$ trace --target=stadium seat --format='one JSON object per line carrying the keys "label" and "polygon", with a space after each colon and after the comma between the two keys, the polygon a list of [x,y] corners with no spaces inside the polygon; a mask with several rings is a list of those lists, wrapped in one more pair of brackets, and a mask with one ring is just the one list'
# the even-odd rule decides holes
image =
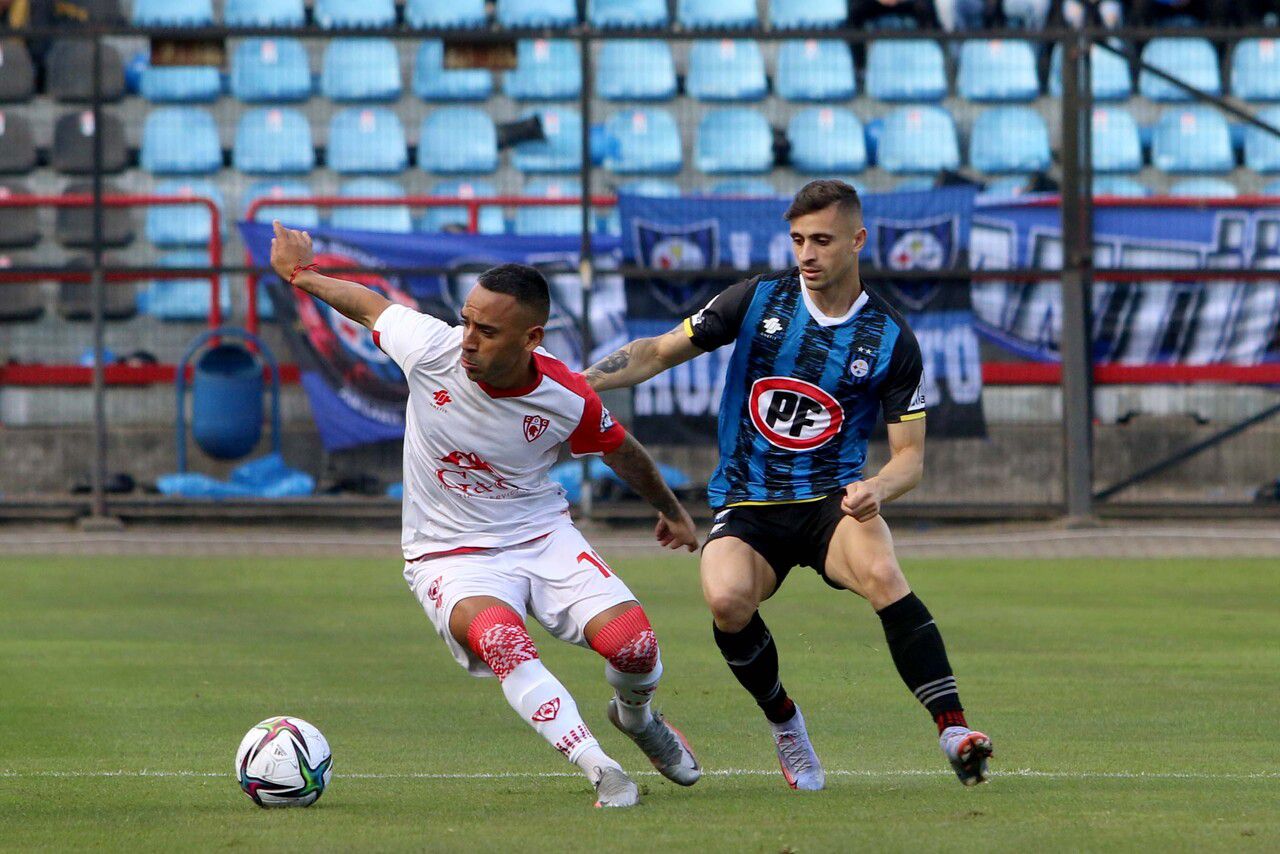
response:
{"label": "stadium seat", "polygon": [[1126,109],[1119,107],[1096,107],[1092,112],[1091,139],[1092,165],[1096,173],[1126,173],[1139,171],[1143,164],[1142,146],[1137,125],[1131,114]]}
{"label": "stadium seat", "polygon": [[[146,209],[144,233],[148,241],[161,248],[196,248],[208,245],[211,234],[211,219],[207,206],[194,204],[179,204],[175,205],[152,205]],[[212,198],[220,210],[220,221],[225,233],[225,219],[221,219],[224,206],[221,194],[213,183],[207,180],[172,180],[161,183],[153,191],[154,195],[184,198],[198,196]]]}
{"label": "stadium seat", "polygon": [[605,124],[609,152],[604,159],[604,166],[617,174],[676,174],[682,169],[682,149],[679,129],[672,113],[662,109],[632,109],[614,113]]}
{"label": "stadium seat", "polygon": [[140,160],[142,168],[154,174],[202,174],[215,172],[222,168],[223,156],[217,128],[211,114],[204,109],[193,107],[164,107],[151,111],[147,116],[143,130]]}
{"label": "stadium seat", "polygon": [[934,41],[922,39],[872,41],[867,52],[866,83],[867,92],[871,97],[881,101],[917,103],[939,101],[947,95],[948,87],[944,57],[941,47]]}
{"label": "stadium seat", "polygon": [[748,39],[696,40],[690,51],[686,90],[691,97],[709,101],[756,101],[764,97],[768,90],[764,61],[758,43]]}
{"label": "stadium seat", "polygon": [[412,82],[413,91],[415,95],[425,101],[484,101],[490,96],[493,86],[492,73],[485,69],[445,69],[443,65],[444,57],[444,41],[428,39],[422,42],[417,52]]}
{"label": "stadium seat", "polygon": [[[41,231],[37,215],[38,211],[36,207],[7,207],[0,207],[0,247],[7,249],[33,247],[41,241]],[[30,194],[30,189],[27,185],[15,182],[0,183],[0,198],[7,199],[13,196]],[[1,306],[5,300],[0,300]],[[9,293],[5,291],[6,298]]]}
{"label": "stadium seat", "polygon": [[776,189],[767,179],[755,178],[744,178],[718,181],[710,187],[710,195],[725,197],[770,197],[779,195]]}
{"label": "stadium seat", "polygon": [[[406,205],[366,206],[340,206],[333,208],[330,223],[332,228],[407,234],[413,232],[410,208]],[[401,198],[406,194],[399,184],[385,179],[373,178],[359,178],[343,184],[339,192],[340,196],[351,198]]]}
{"label": "stadium seat", "polygon": [[524,39],[517,42],[517,68],[503,73],[503,91],[508,97],[520,100],[565,100],[578,98],[581,90],[581,62],[579,48],[575,42],[567,40]]}
{"label": "stadium seat", "polygon": [[648,178],[626,182],[617,188],[618,192],[638,196],[654,198],[669,198],[680,197],[682,193],[681,187],[671,180]]}
{"label": "stadium seat", "polygon": [[[1246,167],[1260,173],[1267,174],[1280,173],[1280,136],[1251,125],[1245,131],[1244,159]],[[1275,128],[1280,129],[1280,107],[1272,107],[1259,112],[1258,118]]]}
{"label": "stadium seat", "polygon": [[508,28],[566,28],[575,26],[578,22],[576,0],[496,0],[496,18],[499,25]]}
{"label": "stadium seat", "polygon": [[1027,193],[1028,175],[1014,175],[1000,178],[989,183],[982,189],[981,193],[987,199],[998,199],[1013,198]]}
{"label": "stadium seat", "polygon": [[1280,101],[1280,40],[1271,38],[1263,39],[1242,39],[1232,51],[1231,72],[1231,90],[1236,97],[1250,101]]}
{"label": "stadium seat", "polygon": [[0,174],[26,174],[37,166],[37,150],[31,123],[22,113],[15,111],[0,111]]}
{"label": "stadium seat", "polygon": [[319,26],[326,29],[341,28],[387,28],[395,25],[396,19],[394,0],[316,0],[313,11],[314,22]]}
{"label": "stadium seat", "polygon": [[[513,226],[514,233],[518,235],[580,235],[582,228],[580,205],[538,207],[520,206],[516,208]],[[545,198],[573,198],[581,195],[581,186],[576,178],[543,178],[530,181],[522,191],[522,195]]]}
{"label": "stadium seat", "polygon": [[423,120],[419,134],[418,165],[423,170],[438,174],[487,173],[495,171],[498,166],[498,155],[496,129],[490,115],[482,109],[466,107],[450,107],[434,111]]}
{"label": "stadium seat", "polygon": [[[45,91],[59,101],[75,103],[87,103],[93,101],[93,51],[85,49],[85,43],[79,40],[67,39],[54,42],[45,58]],[[124,96],[126,88],[123,61],[118,51],[105,41],[102,45],[101,61],[102,71],[98,85],[102,100],[108,102],[118,101]]]}
{"label": "stadium seat", "polygon": [[846,0],[770,0],[768,10],[769,23],[773,29],[802,29],[835,28],[841,27],[846,22],[848,10]]}
{"label": "stadium seat", "polygon": [[[207,320],[211,308],[210,281],[205,277],[174,279],[156,279],[149,281],[137,295],[137,312],[168,322],[198,322]],[[207,252],[190,250],[164,253],[157,259],[157,266],[168,268],[200,268],[209,266],[210,260]],[[222,276],[219,291],[219,304],[224,317],[232,311],[230,280]]]}
{"label": "stadium seat", "polygon": [[272,204],[263,204],[254,214],[253,221],[268,222],[278,218],[285,225],[299,229],[314,229],[320,225],[319,209],[314,205],[291,204],[287,200],[307,197],[315,195],[308,185],[299,181],[266,181],[253,184],[248,190],[245,196],[246,217],[250,204],[260,199],[272,199]]}
{"label": "stadium seat", "polygon": [[403,171],[408,163],[406,138],[402,124],[396,112],[386,107],[350,107],[335,113],[330,120],[326,156],[328,167],[340,174],[395,174]]}
{"label": "stadium seat", "polygon": [[759,24],[755,0],[677,0],[677,21],[685,27],[694,29],[707,28],[755,27]]}
{"label": "stadium seat", "polygon": [[[55,239],[64,246],[81,248],[92,246],[94,233],[93,220],[93,209],[89,207],[61,207],[55,211]],[[133,242],[134,230],[132,209],[125,207],[106,207],[102,213],[102,244],[110,248],[124,247]],[[63,195],[93,194],[93,185],[89,181],[69,184],[63,191]],[[103,195],[112,195],[121,193],[119,186],[104,183],[102,189]]]}
{"label": "stadium seat", "polygon": [[595,76],[597,96],[609,100],[668,100],[676,96],[677,88],[676,72],[671,50],[667,42],[658,39],[648,40],[613,40],[602,43],[598,57]]}
{"label": "stadium seat", "polygon": [[1208,177],[1182,179],[1170,186],[1169,195],[1176,197],[1211,198],[1234,198],[1238,196],[1239,192],[1235,185],[1225,179]]}
{"label": "stadium seat", "polygon": [[992,174],[1026,174],[1047,170],[1051,164],[1048,130],[1043,117],[1030,107],[1011,107],[988,108],[978,116],[971,131],[969,155],[969,165],[981,172]]}
{"label": "stadium seat", "polygon": [[668,10],[666,0],[587,0],[587,16],[590,23],[597,28],[652,28],[665,27],[668,22]]}
{"label": "stadium seat", "polygon": [[484,27],[487,23],[484,0],[408,0],[405,10],[405,20],[408,26],[421,29],[448,28],[470,29]]}
{"label": "stadium seat", "polygon": [[222,76],[220,70],[211,66],[190,66],[156,67],[148,64],[142,71],[140,89],[142,96],[148,101],[155,103],[207,103],[216,101],[222,93]]}
{"label": "stadium seat", "polygon": [[853,98],[857,94],[852,54],[847,43],[834,40],[803,40],[784,42],[779,50],[775,90],[778,95],[787,100],[828,102]]}
{"label": "stadium seat", "polygon": [[35,91],[34,66],[30,55],[24,43],[18,39],[4,39],[0,44],[0,103],[17,103],[29,101]]}
{"label": "stadium seat", "polygon": [[[58,173],[78,175],[91,174],[94,170],[94,116],[90,109],[63,115],[55,122],[54,129],[51,164]],[[119,118],[112,114],[103,112],[101,116],[101,160],[103,171],[110,173],[122,172],[127,166],[128,161],[123,124]],[[144,156],[147,150],[146,143],[147,137],[144,132]],[[143,168],[149,168],[144,157]]]}
{"label": "stadium seat", "polygon": [[705,113],[698,125],[695,146],[695,164],[697,169],[705,174],[764,173],[771,171],[774,162],[772,130],[762,114],[751,108],[723,108]]}
{"label": "stadium seat", "polygon": [[[89,273],[85,272],[83,278],[77,281],[63,281],[58,284],[56,306],[58,314],[66,321],[85,322],[92,321],[94,316],[94,303],[93,288]],[[110,282],[104,290],[105,301],[104,318],[109,321],[127,320],[136,314],[136,288],[132,283]],[[68,267],[88,270],[93,264],[90,256],[77,256],[67,263]],[[119,258],[104,261],[108,266],[120,264]]]}
{"label": "stadium seat", "polygon": [[238,42],[231,59],[230,89],[233,96],[246,103],[282,103],[308,100],[312,91],[312,78],[305,48],[300,41],[290,38],[251,38]]}
{"label": "stadium seat", "polygon": [[[1124,58],[1096,44],[1090,49],[1090,73],[1092,95],[1095,101],[1115,101],[1128,99],[1132,92],[1132,78],[1129,62]],[[1052,51],[1049,78],[1049,93],[1057,98],[1062,96],[1062,55],[1061,46],[1057,44]]]}
{"label": "stadium seat", "polygon": [[1235,166],[1227,123],[1220,112],[1207,107],[1188,106],[1168,109],[1160,118],[1154,130],[1152,144],[1152,164],[1161,170],[1172,173],[1227,173]]}
{"label": "stadium seat", "polygon": [[236,132],[233,153],[233,162],[236,169],[244,173],[266,175],[295,174],[309,172],[315,165],[315,154],[309,122],[301,112],[290,108],[262,107],[249,110],[240,116]]}
{"label": "stadium seat", "polygon": [[[1200,38],[1156,38],[1147,43],[1141,54],[1142,61],[1169,74],[1200,91],[1215,95],[1221,94],[1221,81],[1217,55],[1210,41]],[[1139,77],[1139,89],[1142,96],[1156,101],[1172,102],[1191,101],[1193,97],[1172,83],[1143,70]]]}
{"label": "stadium seat", "polygon": [[561,108],[547,108],[524,114],[523,118],[538,115],[546,140],[522,142],[516,146],[513,155],[513,162],[516,168],[523,172],[576,172],[580,170],[582,153],[581,144],[581,116],[576,110]]}
{"label": "stadium seat", "polygon": [[964,42],[961,48],[957,89],[961,97],[969,100],[987,102],[1016,102],[1033,100],[1040,94],[1034,49],[1029,42],[1010,39],[991,40],[971,40]]}
{"label": "stadium seat", "polygon": [[212,26],[214,21],[212,0],[134,0],[132,10],[131,21],[134,26],[159,28],[168,27],[197,27]]}
{"label": "stadium seat", "polygon": [[877,148],[878,166],[893,174],[934,173],[941,170],[958,168],[960,162],[959,149],[954,122],[947,110],[932,106],[902,107],[886,116]]}
{"label": "stadium seat", "polygon": [[398,53],[395,45],[390,39],[376,38],[339,38],[329,42],[324,51],[320,81],[320,93],[335,101],[356,102],[393,101],[400,97],[402,86]]}
{"label": "stadium seat", "polygon": [[1100,175],[1093,178],[1092,190],[1093,196],[1139,197],[1145,197],[1151,195],[1150,189],[1136,179],[1127,176],[1107,175]]}
{"label": "stadium seat", "polygon": [[[37,281],[19,283],[10,282],[4,285],[4,300],[0,300],[0,323],[20,323],[36,321],[45,315],[46,307],[46,296],[41,282]],[[27,253],[2,253],[0,257],[0,269],[32,265],[36,263],[33,259],[26,257]]]}
{"label": "stadium seat", "polygon": [[[452,229],[466,229],[469,224],[469,216],[467,207],[430,207],[425,210],[419,222],[419,230],[428,233],[434,233]],[[491,197],[497,195],[494,186],[488,181],[464,179],[439,182],[432,187],[431,194],[437,196],[447,196],[466,199]],[[503,234],[506,229],[505,217],[501,206],[484,206],[479,209],[478,220],[478,234]]]}
{"label": "stadium seat", "polygon": [[227,0],[224,9],[224,24],[229,27],[301,27],[305,25],[305,10],[303,0]]}
{"label": "stadium seat", "polygon": [[867,163],[864,128],[858,118],[849,110],[836,107],[812,107],[796,113],[790,121],[787,132],[792,167],[797,171],[810,174],[843,172],[856,173],[866,168]]}
{"label": "stadium seat", "polygon": [[1263,190],[1263,194],[1270,197],[1280,198],[1280,181],[1276,181],[1267,185]]}

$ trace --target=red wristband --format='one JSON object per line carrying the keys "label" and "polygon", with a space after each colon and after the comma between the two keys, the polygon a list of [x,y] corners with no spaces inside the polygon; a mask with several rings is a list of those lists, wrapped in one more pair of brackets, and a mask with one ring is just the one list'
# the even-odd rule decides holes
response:
{"label": "red wristband", "polygon": [[308,265],[295,265],[289,279],[289,283],[292,287],[296,278],[299,273],[306,270],[317,271],[319,270],[319,266],[316,262]]}

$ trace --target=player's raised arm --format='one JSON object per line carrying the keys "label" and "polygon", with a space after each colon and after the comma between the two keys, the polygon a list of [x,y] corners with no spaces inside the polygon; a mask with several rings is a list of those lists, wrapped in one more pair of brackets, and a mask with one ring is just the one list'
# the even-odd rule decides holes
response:
{"label": "player's raised arm", "polygon": [[659,520],[655,529],[655,535],[661,545],[667,548],[676,549],[682,546],[693,552],[699,546],[696,529],[690,516],[662,478],[655,463],[641,444],[628,433],[624,441],[615,451],[603,455],[602,459],[634,490],[659,512]]}
{"label": "player's raised arm", "polygon": [[598,362],[585,371],[586,380],[597,392],[634,386],[672,367],[690,360],[704,352],[694,345],[683,324],[662,335],[634,340]]}
{"label": "player's raised arm", "polygon": [[277,219],[273,224],[274,236],[272,240],[270,258],[273,269],[285,281],[326,303],[345,316],[371,329],[384,310],[392,304],[387,298],[359,284],[322,275],[314,267],[314,254],[309,233],[284,227]]}

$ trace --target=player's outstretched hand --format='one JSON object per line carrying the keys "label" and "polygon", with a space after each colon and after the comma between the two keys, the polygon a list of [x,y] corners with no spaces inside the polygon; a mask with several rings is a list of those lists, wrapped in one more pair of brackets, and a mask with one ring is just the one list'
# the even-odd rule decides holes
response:
{"label": "player's outstretched hand", "polygon": [[655,529],[655,537],[664,548],[673,549],[685,548],[691,552],[695,551],[699,545],[695,524],[682,504],[679,508],[679,517],[675,520],[660,512],[659,519]]}
{"label": "player's outstretched hand", "polygon": [[296,267],[309,265],[313,262],[314,254],[309,233],[284,227],[278,220],[273,220],[274,236],[271,243],[270,261],[272,267],[279,276],[288,283]]}
{"label": "player's outstretched hand", "polygon": [[880,512],[882,501],[882,494],[875,481],[871,479],[850,484],[846,487],[846,494],[841,503],[842,512],[860,522],[866,522],[876,517]]}

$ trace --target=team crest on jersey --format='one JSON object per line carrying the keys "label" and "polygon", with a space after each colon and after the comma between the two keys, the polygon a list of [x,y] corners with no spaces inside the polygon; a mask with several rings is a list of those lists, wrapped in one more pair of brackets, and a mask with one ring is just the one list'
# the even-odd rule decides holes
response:
{"label": "team crest on jersey", "polygon": [[753,383],[750,395],[750,415],[754,425],[764,438],[776,447],[794,451],[809,451],[823,446],[839,433],[844,419],[843,409],[835,398],[818,386],[797,379],[776,376],[759,379]]}
{"label": "team crest on jersey", "polygon": [[545,431],[550,424],[549,420],[543,417],[535,415],[525,415],[523,423],[523,428],[524,436],[527,442],[531,443],[537,440]]}
{"label": "team crest on jersey", "polygon": [[855,358],[850,365],[850,373],[854,378],[861,379],[865,378],[870,373],[870,366],[866,359],[860,358]]}

